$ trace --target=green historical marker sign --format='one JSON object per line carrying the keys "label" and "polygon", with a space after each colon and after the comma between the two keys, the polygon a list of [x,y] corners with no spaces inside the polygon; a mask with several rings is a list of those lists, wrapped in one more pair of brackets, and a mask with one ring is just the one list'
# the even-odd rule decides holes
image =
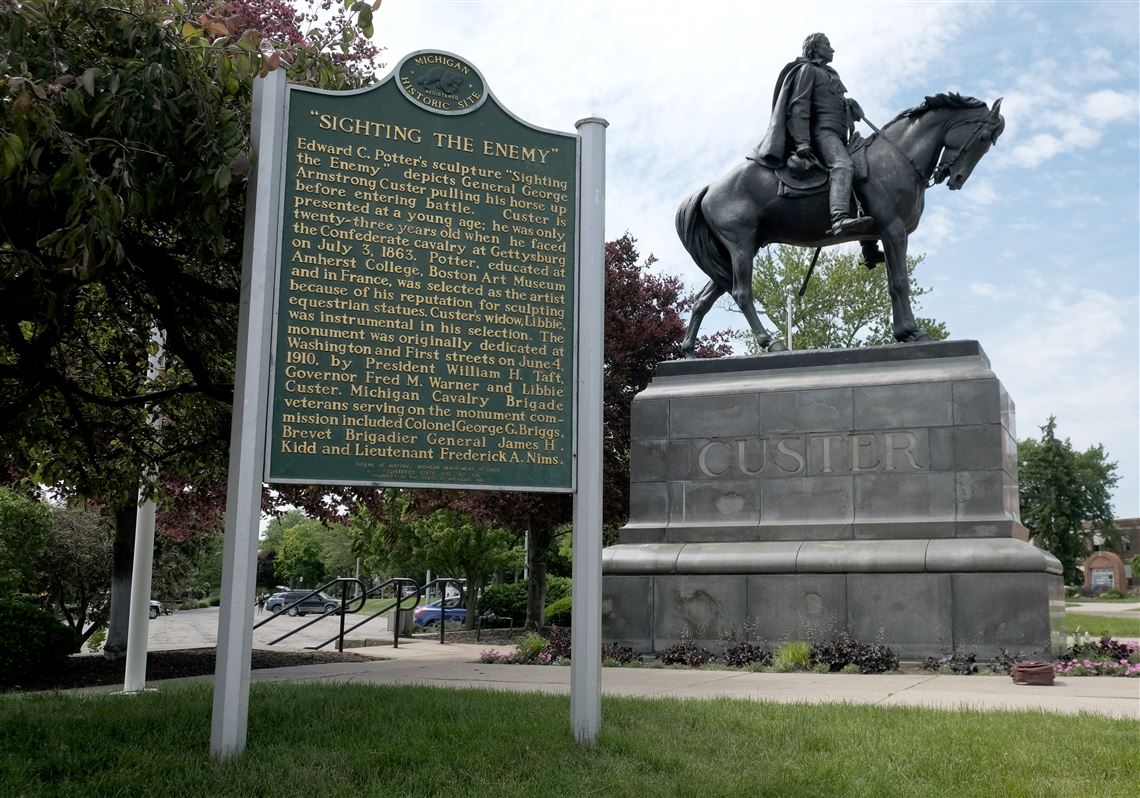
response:
{"label": "green historical marker sign", "polygon": [[291,85],[287,91],[281,229],[266,475],[269,482],[450,487],[573,491],[579,138],[525,124],[498,104],[476,69],[459,57],[440,51],[409,54],[385,82],[358,92],[331,93]]}

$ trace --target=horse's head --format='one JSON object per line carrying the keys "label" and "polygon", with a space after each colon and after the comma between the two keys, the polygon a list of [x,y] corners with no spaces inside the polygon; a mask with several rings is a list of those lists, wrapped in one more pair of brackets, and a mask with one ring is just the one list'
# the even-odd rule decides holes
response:
{"label": "horse's head", "polygon": [[1004,119],[1000,113],[1001,97],[989,109],[981,108],[959,115],[947,124],[942,155],[933,175],[934,184],[940,183],[949,178],[947,185],[950,190],[958,190],[963,186],[980,159],[997,141],[1004,129]]}

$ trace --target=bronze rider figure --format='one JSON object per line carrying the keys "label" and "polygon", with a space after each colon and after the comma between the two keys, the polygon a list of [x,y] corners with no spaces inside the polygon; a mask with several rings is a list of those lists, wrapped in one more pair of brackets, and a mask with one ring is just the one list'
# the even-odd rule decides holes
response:
{"label": "bronze rider figure", "polygon": [[[791,155],[819,164],[830,172],[829,207],[831,225],[829,235],[838,237],[873,232],[876,224],[870,217],[851,217],[850,212],[854,167],[847,149],[848,138],[855,122],[863,118],[862,109],[854,99],[846,97],[846,89],[835,69],[829,65],[835,53],[825,33],[813,33],[804,40],[803,56],[784,66],[774,90],[772,114],[768,130],[752,157],[769,168],[780,168]],[[864,242],[864,255],[869,268],[884,259],[874,242]]]}

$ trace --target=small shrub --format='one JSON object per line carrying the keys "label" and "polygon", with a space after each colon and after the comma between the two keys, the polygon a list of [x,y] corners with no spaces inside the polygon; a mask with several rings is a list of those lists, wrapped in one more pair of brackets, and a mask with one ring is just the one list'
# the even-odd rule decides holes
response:
{"label": "small shrub", "polygon": [[641,663],[642,659],[641,655],[635,652],[633,648],[611,643],[607,643],[602,645],[601,656],[602,661],[621,665],[625,665],[633,663]]}
{"label": "small shrub", "polygon": [[554,658],[549,656],[550,650],[550,644],[547,639],[536,633],[530,632],[523,636],[516,645],[515,661],[521,663],[529,663],[537,661],[542,654],[548,654],[548,661],[541,664],[547,664]]}
{"label": "small shrub", "polygon": [[806,671],[812,667],[812,653],[811,646],[805,641],[790,641],[779,646],[773,657],[773,668],[779,672]]}
{"label": "small shrub", "polygon": [[1011,675],[1013,671],[1013,666],[1018,662],[1027,658],[1024,652],[1011,653],[1004,648],[1000,648],[1000,653],[991,660],[987,665],[987,669],[992,673],[1002,675]]}
{"label": "small shrub", "polygon": [[213,596],[208,599],[205,606],[212,607],[219,607],[221,602],[221,598],[219,594],[219,596]]}
{"label": "small shrub", "polygon": [[859,674],[860,670],[859,666],[853,663],[844,666],[840,669],[840,673],[845,674]]}
{"label": "small shrub", "polygon": [[86,645],[90,652],[97,652],[106,638],[107,634],[107,629],[104,627],[100,627],[89,637]]}
{"label": "small shrub", "polygon": [[861,673],[870,674],[898,670],[899,658],[887,645],[879,643],[863,643],[844,633],[834,640],[815,644],[811,654],[813,662],[826,665],[829,672],[839,672],[849,665],[855,665]]}
{"label": "small shrub", "polygon": [[772,664],[773,657],[772,653],[755,644],[748,642],[739,642],[725,649],[723,656],[725,663],[732,667],[746,667],[756,664],[764,666],[768,666]]}
{"label": "small shrub", "polygon": [[502,583],[489,586],[484,590],[477,603],[477,611],[479,615],[492,613],[502,619],[512,619],[516,625],[524,622],[526,617],[527,589],[526,583]]}
{"label": "small shrub", "polygon": [[549,605],[561,599],[570,597],[572,593],[572,581],[569,577],[549,576],[547,578],[545,602]]}
{"label": "small shrub", "polygon": [[944,674],[963,675],[972,675],[978,672],[975,653],[955,652],[943,654],[939,657],[928,657],[922,666],[923,670],[933,671]]}
{"label": "small shrub", "polygon": [[661,652],[657,652],[657,660],[666,665],[684,665],[690,667],[700,667],[713,661],[715,657],[710,651],[702,647],[694,645],[691,638],[687,635],[683,635],[680,641]]}
{"label": "small shrub", "polygon": [[547,638],[551,655],[557,660],[570,660],[572,643],[570,630],[557,626],[551,626],[547,631]]}
{"label": "small shrub", "polygon": [[79,645],[74,633],[51,614],[33,606],[10,600],[0,600],[0,688],[18,684],[29,675],[54,671],[67,659],[68,655],[78,650]]}
{"label": "small shrub", "polygon": [[1071,599],[1080,596],[1080,588],[1073,586],[1065,586],[1065,595],[1067,599]]}
{"label": "small shrub", "polygon": [[1100,592],[1097,597],[1104,599],[1124,599],[1128,597],[1125,592],[1117,588],[1110,588]]}
{"label": "small shrub", "polygon": [[571,625],[572,605],[572,600],[570,596],[564,596],[550,604],[545,608],[544,615],[544,623],[549,626],[554,626],[567,627]]}

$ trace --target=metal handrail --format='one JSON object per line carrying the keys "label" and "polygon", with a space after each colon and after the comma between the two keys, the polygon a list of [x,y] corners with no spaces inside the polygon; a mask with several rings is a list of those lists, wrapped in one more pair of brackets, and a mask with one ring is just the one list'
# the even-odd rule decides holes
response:
{"label": "metal handrail", "polygon": [[[310,648],[316,651],[334,641],[339,639],[338,650],[343,650],[343,639],[346,634],[353,631],[384,613],[395,610],[394,639],[393,647],[398,648],[400,626],[399,619],[399,612],[406,611],[401,606],[406,598],[411,598],[412,594],[404,595],[403,591],[397,588],[396,604],[375,612],[347,629],[343,625],[343,615],[340,634],[318,645]],[[365,592],[361,598],[366,599],[375,593],[381,592],[386,587],[393,584],[408,584],[415,588],[414,600],[410,606],[414,607],[417,605],[422,594],[422,590],[412,578],[396,577],[387,580]]]}
{"label": "metal handrail", "polygon": [[[465,606],[465,580],[452,578],[437,578],[426,584],[423,589],[426,590],[433,585],[440,584],[453,583],[457,585],[459,593],[460,604]],[[439,636],[439,644],[445,644],[444,631],[446,612],[446,588],[444,588],[440,601]]]}
{"label": "metal handrail", "polygon": [[364,583],[360,579],[345,577],[338,577],[316,588],[297,600],[283,607],[279,613],[275,613],[252,627],[256,629],[274,620],[281,615],[287,614],[288,610],[298,606],[311,597],[331,586],[339,583],[341,587],[341,602],[339,607],[326,611],[268,643],[273,645],[314,624],[331,614],[339,610],[341,629],[339,650],[343,651],[344,617],[348,610],[349,600],[347,594],[349,582],[358,585],[358,593],[351,600],[360,602],[352,612],[357,612],[363,607],[366,595]]}

